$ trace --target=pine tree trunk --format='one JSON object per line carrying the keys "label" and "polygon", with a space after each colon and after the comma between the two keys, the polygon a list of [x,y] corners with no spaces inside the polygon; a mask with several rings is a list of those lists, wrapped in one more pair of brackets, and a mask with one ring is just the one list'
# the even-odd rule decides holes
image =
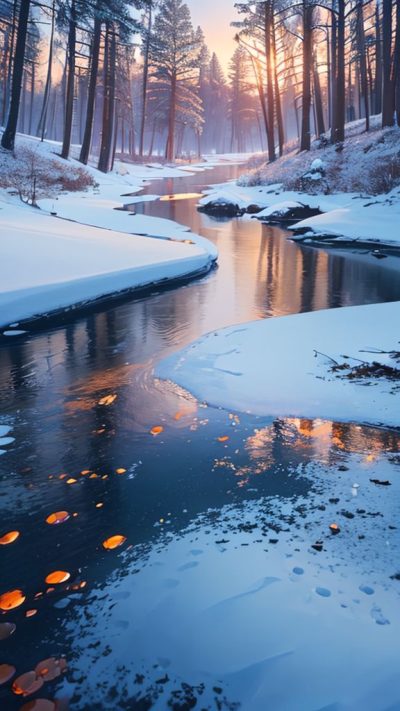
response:
{"label": "pine tree trunk", "polygon": [[311,132],[310,121],[311,99],[311,78],[312,56],[312,44],[313,6],[309,5],[308,0],[303,0],[303,71],[302,94],[302,115],[300,151],[309,151],[311,147]]}
{"label": "pine tree trunk", "polygon": [[270,163],[276,160],[274,128],[274,117],[275,113],[274,108],[274,91],[272,65],[272,37],[271,33],[272,27],[272,9],[271,0],[268,0],[264,5],[264,27],[265,35],[264,37],[265,43],[266,69],[267,73],[267,104],[268,126],[267,140],[268,144],[268,156]]}
{"label": "pine tree trunk", "polygon": [[334,137],[336,130],[337,112],[336,108],[337,86],[337,23],[336,14],[332,12],[331,46],[331,85],[330,89],[331,97],[331,120],[330,124],[331,130],[331,141],[334,142]]}
{"label": "pine tree trunk", "polygon": [[168,136],[166,155],[167,160],[172,161],[175,159],[175,135],[176,113],[177,85],[176,75],[174,73],[171,80],[171,89],[170,108],[169,113]]}
{"label": "pine tree trunk", "polygon": [[15,51],[13,71],[11,93],[11,101],[7,124],[6,128],[2,137],[1,145],[4,149],[12,151],[14,148],[20,104],[25,55],[28,23],[30,6],[30,0],[21,0],[19,16],[16,47]]}
{"label": "pine tree trunk", "polygon": [[400,125],[400,0],[396,0],[396,30],[395,37],[394,60],[394,68],[393,66],[395,88],[394,86],[395,102],[395,106],[396,122],[399,127]]}
{"label": "pine tree trunk", "polygon": [[31,78],[30,99],[29,122],[28,131],[29,135],[32,135],[33,127],[33,111],[34,107],[35,89],[35,83],[36,73],[35,62],[32,62],[31,71]]}
{"label": "pine tree trunk", "polygon": [[392,68],[392,0],[383,0],[383,15],[382,28],[383,50],[382,56],[383,64],[383,79],[382,102],[382,127],[391,126],[394,124],[394,86]]}
{"label": "pine tree trunk", "polygon": [[42,107],[37,129],[37,134],[41,136],[41,141],[43,141],[46,130],[47,115],[52,79],[52,72],[53,50],[55,26],[55,0],[53,0],[51,20],[51,29],[49,43],[49,52],[47,73],[44,93]]}
{"label": "pine tree trunk", "polygon": [[86,165],[89,158],[92,135],[94,117],[96,93],[96,88],[98,75],[101,33],[101,20],[96,16],[94,23],[94,30],[91,57],[91,62],[88,95],[84,135],[79,158],[80,162]]}
{"label": "pine tree trunk", "polygon": [[376,4],[375,19],[375,34],[376,38],[375,61],[375,69],[374,104],[375,108],[374,110],[375,114],[380,114],[382,111],[382,39],[381,28],[380,5],[379,3]]}
{"label": "pine tree trunk", "polygon": [[149,13],[148,18],[147,32],[145,46],[144,50],[143,69],[142,103],[141,120],[139,144],[139,154],[142,158],[144,154],[144,142],[146,122],[147,104],[147,96],[149,72],[149,61],[151,41],[152,25],[153,16],[152,11],[152,2],[150,2],[148,13]]}
{"label": "pine tree trunk", "polygon": [[334,84],[334,92],[335,100],[333,103],[334,113],[334,117],[332,133],[332,141],[335,143],[343,142],[345,137],[345,0],[338,0],[338,7],[336,33],[336,53],[335,66],[336,74],[333,78]]}
{"label": "pine tree trunk", "polygon": [[75,0],[71,0],[70,16],[69,23],[68,50],[68,72],[66,92],[66,105],[65,118],[64,133],[61,157],[65,159],[69,157],[71,142],[74,102],[75,76],[76,53],[75,55],[76,41],[76,9]]}
{"label": "pine tree trunk", "polygon": [[364,104],[366,127],[366,131],[369,131],[370,125],[369,95],[368,88],[368,81],[366,61],[366,54],[365,35],[364,24],[363,5],[360,3],[357,8],[357,16],[356,20],[357,24],[357,47],[359,56],[360,78],[361,94]]}
{"label": "pine tree trunk", "polygon": [[112,29],[107,21],[106,26],[105,57],[104,58],[104,94],[103,113],[102,136],[98,169],[106,174],[109,170],[112,156],[114,119],[115,109],[115,82],[116,60],[116,37],[114,29]]}
{"label": "pine tree trunk", "polygon": [[320,82],[319,78],[318,69],[315,56],[313,59],[313,74],[314,96],[314,100],[316,119],[316,125],[317,133],[318,137],[325,133],[325,126],[323,105]]}
{"label": "pine tree trunk", "polygon": [[[283,122],[281,98],[279,85],[277,65],[277,61],[275,59],[274,66],[274,81],[275,103],[276,115],[278,131],[279,155],[282,158],[285,140],[285,135]],[[272,21],[272,42],[273,56],[277,58],[276,42],[275,20],[273,16]]]}

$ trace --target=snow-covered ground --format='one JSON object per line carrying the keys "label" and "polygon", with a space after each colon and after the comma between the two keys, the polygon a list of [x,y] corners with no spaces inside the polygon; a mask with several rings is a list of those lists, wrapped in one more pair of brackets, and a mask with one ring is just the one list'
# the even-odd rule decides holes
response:
{"label": "snow-covered ground", "polygon": [[[118,292],[195,274],[207,269],[218,256],[215,247],[207,240],[188,231],[186,227],[171,221],[149,216],[137,215],[119,209],[126,203],[140,199],[138,194],[150,179],[179,177],[210,168],[222,160],[217,156],[211,156],[208,163],[177,167],[152,163],[145,165],[117,162],[113,174],[104,175],[89,165],[86,169],[98,185],[85,191],[61,193],[37,200],[41,211],[24,205],[6,189],[0,190],[0,219],[1,227],[0,250],[0,327],[65,308]],[[18,145],[23,151],[17,160],[22,160],[24,146],[36,150],[42,159],[52,161],[59,150],[59,145],[27,137],[18,137]],[[12,170],[13,157],[2,152],[1,169],[7,173],[7,160]],[[72,159],[64,167],[81,165]],[[239,159],[236,155],[227,159],[233,163]],[[64,165],[57,157],[57,165]],[[157,199],[156,195],[144,199]]]}
{"label": "snow-covered ground", "polygon": [[48,216],[38,211],[21,206],[4,204],[0,212],[2,228],[0,272],[0,325],[4,326],[121,291],[194,274],[210,266],[212,258],[201,246],[136,236],[82,225]]}
{"label": "snow-covered ground", "polygon": [[259,321],[226,329],[210,334],[159,364],[157,368],[157,376],[172,380],[209,404],[264,415],[294,416],[310,418],[321,417],[333,420],[360,422],[398,427],[400,423],[398,398],[400,390],[400,380],[348,378],[346,370],[332,370],[334,364],[356,366],[362,361],[370,363],[375,361],[396,367],[396,361],[389,354],[400,350],[400,303],[394,303],[337,309]]}
{"label": "snow-covered ground", "polygon": [[[261,219],[267,221],[278,212],[283,216],[291,208],[304,206],[320,210],[323,214],[301,220],[289,227],[294,230],[307,227],[307,237],[309,241],[322,235],[333,235],[339,240],[343,239],[377,242],[383,245],[400,246],[400,188],[396,188],[390,193],[374,197],[357,194],[341,193],[330,195],[313,195],[301,192],[284,190],[280,184],[248,187],[230,183],[215,186],[206,192],[205,197],[200,200],[200,205],[205,205],[210,202],[220,202],[236,204],[241,209],[246,209],[251,205],[257,205],[263,210],[251,219]],[[301,240],[305,239],[305,235],[301,234]],[[243,219],[250,219],[246,215]]]}
{"label": "snow-covered ground", "polygon": [[[256,157],[250,161],[248,169],[238,181],[213,187],[199,203],[204,206],[209,202],[232,203],[242,210],[255,205],[263,209],[256,217],[267,222],[280,213],[283,217],[290,208],[304,206],[320,210],[323,214],[302,220],[291,226],[293,230],[301,229],[309,242],[323,235],[330,235],[334,238],[376,242],[392,246],[400,246],[400,129],[396,127],[389,129],[379,129],[380,117],[372,117],[372,131],[366,134],[364,121],[356,121],[346,127],[346,140],[339,147],[315,141],[310,152],[291,151],[273,163],[264,163],[262,157]],[[251,169],[252,162],[259,165]]]}

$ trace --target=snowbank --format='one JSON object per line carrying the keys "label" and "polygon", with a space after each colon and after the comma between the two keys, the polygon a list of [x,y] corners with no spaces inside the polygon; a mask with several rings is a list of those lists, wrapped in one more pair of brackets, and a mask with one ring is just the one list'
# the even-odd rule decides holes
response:
{"label": "snowbank", "polygon": [[332,195],[312,195],[301,192],[283,190],[281,184],[249,187],[240,186],[232,182],[215,186],[206,192],[205,197],[200,200],[200,205],[206,205],[211,202],[216,203],[222,199],[226,203],[236,204],[245,212],[249,206],[257,205],[263,210],[253,217],[268,222],[277,218],[275,213],[279,212],[283,214],[293,208],[303,206],[312,210],[317,210],[323,213],[297,222],[289,228],[295,231],[300,229],[302,241],[306,232],[309,243],[323,235],[331,235],[334,240],[342,238],[394,246],[400,245],[400,187],[387,194],[374,197],[357,194],[340,193]]}
{"label": "snowbank", "polygon": [[125,290],[142,287],[166,280],[194,275],[210,267],[213,261],[208,251],[197,245],[126,235],[116,232],[82,225],[48,216],[35,209],[13,204],[0,203],[0,218],[2,227],[0,273],[0,322],[2,326]]}
{"label": "snowbank", "polygon": [[[218,255],[216,248],[207,240],[190,232],[186,227],[165,219],[133,214],[120,208],[126,203],[140,199],[137,195],[149,179],[172,178],[188,174],[188,165],[180,167],[156,164],[143,165],[116,161],[115,172],[105,175],[89,165],[85,170],[96,187],[85,191],[65,192],[38,201],[41,211],[24,206],[7,190],[0,190],[0,214],[1,228],[0,251],[0,326],[66,308],[118,292],[197,274],[207,270]],[[58,157],[55,165],[54,158],[60,151],[59,144],[24,136],[18,136],[18,149],[37,152],[42,165],[48,165],[49,171],[65,166],[66,176],[73,166],[82,168],[76,160],[64,161]],[[12,170],[15,160],[12,155],[2,152],[2,166],[5,171],[8,161]],[[209,164],[193,165],[196,170],[213,167]],[[71,153],[76,155],[76,146]]]}
{"label": "snowbank", "polygon": [[388,245],[400,245],[400,190],[398,188],[387,196],[374,199],[364,199],[354,200],[345,207],[330,210],[324,214],[302,220],[294,225],[291,229],[305,231],[310,242],[322,235],[331,235],[338,241],[345,239],[354,239],[360,241],[370,241]]}
{"label": "snowbank", "polygon": [[398,400],[394,393],[396,389],[392,382],[384,379],[371,382],[351,380],[331,371],[332,359],[340,361],[341,356],[364,361],[391,363],[391,357],[363,351],[377,349],[391,351],[399,349],[400,302],[323,311],[260,321],[226,329],[209,335],[162,362],[157,368],[157,376],[175,381],[201,399],[213,405],[265,415],[319,417],[335,420],[364,422],[392,426],[400,426]]}

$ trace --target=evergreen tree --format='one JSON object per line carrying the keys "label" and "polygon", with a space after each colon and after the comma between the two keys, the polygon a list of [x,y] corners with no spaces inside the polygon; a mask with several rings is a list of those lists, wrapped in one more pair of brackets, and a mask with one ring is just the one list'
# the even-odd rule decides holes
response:
{"label": "evergreen tree", "polygon": [[230,87],[229,113],[231,121],[231,153],[236,149],[240,152],[245,151],[247,127],[255,115],[252,91],[252,85],[250,79],[250,68],[248,56],[246,50],[239,46],[235,51],[230,63],[229,73]]}
{"label": "evergreen tree", "polygon": [[199,42],[193,29],[189,8],[182,0],[163,0],[154,24],[154,28],[150,51],[150,63],[152,70],[152,75],[157,87],[152,88],[158,93],[168,113],[168,122],[166,156],[168,160],[174,160],[176,153],[176,131],[178,118],[189,123],[198,128],[201,121],[201,102],[198,95]]}

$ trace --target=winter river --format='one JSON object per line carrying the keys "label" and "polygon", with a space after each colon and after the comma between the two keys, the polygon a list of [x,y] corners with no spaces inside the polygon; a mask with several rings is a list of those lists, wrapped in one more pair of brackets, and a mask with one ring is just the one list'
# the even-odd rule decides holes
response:
{"label": "winter river", "polygon": [[[369,256],[318,250],[289,242],[281,229],[265,227],[252,218],[217,221],[197,212],[195,195],[209,185],[236,177],[240,167],[222,166],[193,176],[153,182],[144,192],[172,198],[133,205],[136,210],[178,221],[214,242],[219,250],[219,267],[205,277],[178,288],[102,306],[0,347],[0,435],[4,442],[0,459],[0,536],[11,530],[21,534],[13,544],[0,546],[0,607],[6,591],[20,590],[26,603],[0,615],[0,665],[13,665],[20,675],[47,659],[49,674],[36,673],[37,692],[25,697],[0,682],[0,709],[18,710],[33,698],[58,699],[57,711],[185,710],[310,711],[326,708],[383,711],[400,707],[398,678],[400,584],[398,510],[400,487],[400,432],[315,420],[263,418],[208,407],[170,382],[160,382],[152,376],[154,363],[211,330],[252,320],[333,307],[400,300],[400,271]],[[107,550],[101,544],[119,534],[121,546]],[[27,711],[51,711],[55,705],[26,705]],[[47,658],[66,657],[67,673]],[[373,478],[391,481],[391,487],[371,485]],[[45,519],[60,511],[56,526]],[[337,536],[328,529],[335,522],[341,532]]]}

